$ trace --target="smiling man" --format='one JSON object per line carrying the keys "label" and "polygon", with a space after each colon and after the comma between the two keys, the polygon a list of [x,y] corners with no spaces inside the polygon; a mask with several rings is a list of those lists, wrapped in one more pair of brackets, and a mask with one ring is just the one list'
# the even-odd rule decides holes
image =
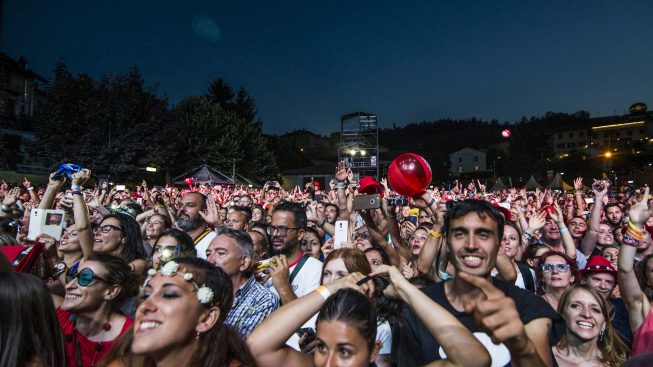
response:
{"label": "smiling man", "polygon": [[198,192],[190,192],[183,196],[179,203],[177,214],[176,226],[191,236],[194,242],[198,257],[206,260],[206,250],[211,241],[215,238],[216,233],[210,229],[200,213],[205,210],[207,206],[206,202],[207,198],[202,194]]}
{"label": "smiling man", "polygon": [[[543,299],[514,285],[489,277],[494,267],[504,228],[504,220],[496,208],[487,202],[479,200],[466,200],[451,210],[445,225],[450,260],[455,269],[455,278],[422,289],[425,293],[455,316],[485,345],[493,359],[493,365],[500,366],[510,365],[551,366],[553,359],[550,346],[555,345],[564,330],[564,321]],[[409,309],[404,314],[404,327],[400,331],[399,344],[394,360],[401,366],[423,365],[446,357],[441,348],[439,342],[432,337],[424,325]]]}

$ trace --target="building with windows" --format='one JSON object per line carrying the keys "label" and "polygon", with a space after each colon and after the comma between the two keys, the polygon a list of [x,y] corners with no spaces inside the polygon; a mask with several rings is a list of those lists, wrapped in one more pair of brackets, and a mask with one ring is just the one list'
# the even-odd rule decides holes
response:
{"label": "building with windows", "polygon": [[464,174],[471,173],[478,173],[486,171],[486,153],[481,151],[470,148],[465,148],[452,153],[449,157],[452,176],[459,177]]}
{"label": "building with windows", "polygon": [[606,151],[627,151],[634,154],[638,154],[642,151],[653,151],[653,112],[647,111],[647,106],[643,103],[635,103],[630,108],[630,113],[625,115],[590,118],[571,121],[563,126],[559,126],[550,132],[550,145],[555,158],[566,158],[572,151],[581,152],[585,155],[590,155],[602,154]]}

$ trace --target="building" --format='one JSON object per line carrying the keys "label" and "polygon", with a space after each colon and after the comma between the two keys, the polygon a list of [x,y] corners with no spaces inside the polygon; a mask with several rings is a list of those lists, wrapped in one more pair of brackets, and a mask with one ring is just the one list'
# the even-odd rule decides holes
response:
{"label": "building", "polygon": [[47,81],[37,73],[28,68],[26,60],[22,57],[17,60],[12,59],[4,53],[0,53],[0,148],[3,152],[0,156],[0,170],[17,171],[28,173],[43,173],[47,171],[44,166],[35,161],[28,153],[26,147],[30,141],[35,140],[33,121],[34,114],[38,110],[39,100],[43,86]]}
{"label": "building", "polygon": [[480,173],[486,171],[486,153],[484,152],[469,148],[465,148],[455,152],[450,155],[451,173],[455,178],[467,173]]}
{"label": "building", "polygon": [[607,151],[627,151],[638,154],[638,152],[646,150],[653,150],[653,113],[647,110],[647,106],[643,103],[636,103],[630,106],[630,113],[625,115],[578,119],[574,121],[570,121],[563,126],[559,126],[551,131],[551,148],[555,158],[564,158],[574,151],[581,152],[585,155],[603,154]]}

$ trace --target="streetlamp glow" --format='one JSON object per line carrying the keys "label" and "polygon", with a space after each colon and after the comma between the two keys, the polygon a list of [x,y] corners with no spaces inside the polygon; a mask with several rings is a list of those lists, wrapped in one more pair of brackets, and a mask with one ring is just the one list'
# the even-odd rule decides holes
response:
{"label": "streetlamp glow", "polygon": [[151,172],[155,172],[157,171],[156,167],[146,167],[146,171]]}
{"label": "streetlamp glow", "polygon": [[605,155],[606,158],[610,158],[612,155],[612,153],[610,152],[606,152]]}

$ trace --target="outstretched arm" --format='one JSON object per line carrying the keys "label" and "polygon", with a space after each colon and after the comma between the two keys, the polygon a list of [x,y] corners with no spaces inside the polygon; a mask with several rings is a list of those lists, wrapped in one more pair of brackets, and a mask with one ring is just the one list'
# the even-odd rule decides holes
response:
{"label": "outstretched arm", "polygon": [[[645,294],[641,289],[633,268],[634,261],[637,249],[637,243],[628,240],[629,233],[627,232],[621,242],[621,248],[618,259],[618,282],[622,298],[626,304],[629,312],[630,325],[632,330],[639,328],[645,320],[651,306],[649,301]],[[631,207],[629,213],[630,221],[628,231],[643,236],[643,227],[646,222],[653,212],[648,206],[649,194],[649,187],[646,187],[643,198]]]}
{"label": "outstretched arm", "polygon": [[491,362],[491,357],[486,349],[459,320],[419,289],[414,286],[393,266],[382,265],[370,275],[386,275],[390,283],[383,293],[390,298],[401,299],[412,309],[431,334],[438,342],[446,354],[449,361],[455,365],[466,366],[489,366]]}
{"label": "outstretched arm", "polygon": [[329,294],[334,294],[340,289],[347,288],[360,289],[364,293],[370,292],[369,282],[359,287],[355,283],[364,277],[358,273],[353,273],[348,276],[326,286],[322,286],[316,290],[290,303],[284,305],[273,313],[256,328],[252,332],[247,340],[248,347],[260,367],[273,366],[314,366],[312,355],[301,353],[285,345],[288,338],[321,308]]}

